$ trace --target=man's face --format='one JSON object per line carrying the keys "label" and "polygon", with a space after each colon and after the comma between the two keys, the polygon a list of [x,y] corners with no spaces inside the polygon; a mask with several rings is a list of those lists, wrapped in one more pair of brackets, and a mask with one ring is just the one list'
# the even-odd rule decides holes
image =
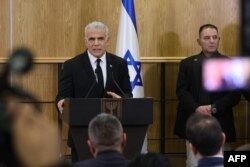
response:
{"label": "man's face", "polygon": [[220,38],[216,29],[210,28],[206,28],[205,30],[204,28],[200,34],[199,38],[197,40],[198,43],[201,47],[205,55],[210,55],[217,51],[219,46],[219,42]]}
{"label": "man's face", "polygon": [[100,29],[91,29],[87,31],[85,39],[85,44],[88,49],[89,52],[94,56],[98,58],[100,58],[105,52],[108,45],[108,38],[106,33],[105,35],[105,31]]}

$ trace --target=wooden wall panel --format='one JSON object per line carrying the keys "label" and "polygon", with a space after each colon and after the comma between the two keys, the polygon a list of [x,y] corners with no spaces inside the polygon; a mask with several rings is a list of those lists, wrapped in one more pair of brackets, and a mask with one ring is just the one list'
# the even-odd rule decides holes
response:
{"label": "wooden wall panel", "polygon": [[242,99],[238,105],[234,108],[234,112],[235,124],[237,130],[236,131],[237,138],[241,140],[245,140],[247,136],[249,141],[250,143],[250,131],[249,127],[250,123],[249,124],[250,118],[249,120],[250,116],[249,107],[248,101],[247,103],[242,97]]}
{"label": "wooden wall panel", "polygon": [[148,150],[150,150],[150,152],[161,152],[159,151],[160,149],[160,144],[158,140],[156,139],[148,139]]}
{"label": "wooden wall panel", "polygon": [[169,100],[172,100],[177,98],[176,95],[176,87],[177,75],[179,71],[179,63],[166,63],[166,76],[165,76],[166,78],[165,83],[166,81],[165,89],[167,90],[166,94],[166,98]]}
{"label": "wooden wall panel", "polygon": [[151,97],[155,99],[155,100],[159,100],[160,98],[160,75],[161,69],[159,64],[147,63],[142,65],[142,71],[144,87],[144,93],[146,97]]}
{"label": "wooden wall panel", "polygon": [[[24,45],[33,49],[36,53],[38,57],[72,57],[81,52],[85,48],[84,43],[84,28],[90,21],[99,20],[105,22],[110,28],[111,33],[115,29],[117,29],[117,19],[118,15],[113,13],[117,13],[120,6],[119,1],[115,1],[109,0],[110,1],[77,0],[37,0],[39,1],[28,0],[24,1],[20,0],[13,0],[13,8],[15,11],[13,18],[15,24],[14,31],[14,46]],[[113,40],[111,43],[112,49],[115,45]],[[110,17],[104,17],[106,16],[112,16]]]}
{"label": "wooden wall panel", "polygon": [[[141,56],[185,56],[201,51],[196,43],[196,39],[198,36],[198,29],[201,24],[208,23],[213,23],[217,25],[221,34],[221,51],[229,55],[233,55],[238,54],[239,50],[239,0],[220,1],[212,0],[205,2],[197,0],[189,1],[175,0],[177,1],[165,0],[166,1],[135,0],[135,4],[139,41]],[[120,0],[108,0],[104,1],[98,0],[40,0],[36,1],[28,0],[24,1],[20,0],[13,0],[13,10],[15,11],[13,16],[14,28],[14,46],[25,45],[29,46],[37,52],[37,56],[55,56],[59,57],[62,56],[71,57],[80,52],[84,49],[83,36],[83,31],[86,24],[91,21],[96,20],[102,21],[108,25],[110,29],[110,33],[111,37],[109,49],[111,52],[115,52],[116,38],[118,28],[120,9]],[[231,40],[233,38],[236,40]]]}
{"label": "wooden wall panel", "polygon": [[86,18],[84,13],[86,5],[84,5],[84,1],[72,0],[40,0],[36,1],[30,0],[22,1],[24,0],[13,0],[13,10],[15,11],[13,16],[14,28],[13,32],[14,46],[18,46],[23,45],[27,46],[35,51],[37,56],[42,57],[70,56],[72,53],[76,53],[81,51],[83,47],[81,44],[82,40],[83,29],[82,28],[85,23]]}
{"label": "wooden wall panel", "polygon": [[150,125],[148,129],[148,139],[149,149],[152,151],[159,152],[160,148],[160,144],[159,142],[160,136],[160,132],[161,126],[160,128],[161,123],[159,120],[161,119],[160,110],[160,74],[159,76],[160,72],[161,69],[159,64],[158,64],[147,63],[142,65],[142,71],[144,86],[144,93],[145,97],[152,97],[155,102],[154,101],[153,114],[153,124]]}
{"label": "wooden wall panel", "polygon": [[56,109],[55,108],[55,104],[53,103],[40,103],[41,109],[43,114],[47,117],[49,121],[53,122],[55,126],[58,126],[58,113],[53,111]]}
{"label": "wooden wall panel", "polygon": [[71,150],[69,146],[68,148],[67,142],[68,134],[69,125],[64,122],[62,122],[61,137],[62,141],[61,139],[62,143],[62,154],[65,155],[69,155],[71,154]]}
{"label": "wooden wall panel", "polygon": [[205,2],[197,0],[188,1],[176,0],[175,1],[169,0],[160,1],[160,0],[153,1],[147,0],[142,1],[138,0],[135,0],[139,38],[141,56],[163,56],[161,57],[170,56],[187,56],[200,51],[200,49],[196,43],[196,39],[198,36],[198,30],[200,25],[207,23],[212,23],[218,26],[222,38],[221,42],[222,44],[221,51],[229,55],[239,54],[239,38],[238,34],[239,30],[239,13],[240,9],[239,0],[232,0],[224,1],[210,0]]}
{"label": "wooden wall panel", "polygon": [[0,58],[8,56],[10,47],[10,15],[10,8],[9,1],[5,0],[0,0]]}
{"label": "wooden wall panel", "polygon": [[55,64],[35,64],[31,70],[26,74],[19,76],[14,76],[12,77],[15,82],[14,84],[19,85],[22,89],[26,90],[33,95],[40,101],[44,102],[45,101],[53,102],[55,101],[55,97],[57,93],[57,85],[58,81],[57,72],[57,65]]}

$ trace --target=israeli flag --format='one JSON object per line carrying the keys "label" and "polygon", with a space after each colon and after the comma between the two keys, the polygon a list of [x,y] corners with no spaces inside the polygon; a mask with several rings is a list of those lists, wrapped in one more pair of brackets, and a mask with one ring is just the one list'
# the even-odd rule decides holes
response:
{"label": "israeli flag", "polygon": [[134,1],[132,0],[122,0],[121,11],[120,16],[120,20],[118,34],[116,49],[116,54],[121,57],[128,61],[128,65],[130,78],[133,96],[134,97],[144,97],[144,93],[143,82],[141,72],[141,63],[139,57],[140,56],[139,49],[137,33],[136,20],[134,6]]}
{"label": "israeli flag", "polygon": [[[131,85],[132,89],[133,97],[144,97],[144,90],[142,77],[141,72],[141,63],[139,57],[140,56],[139,49],[137,33],[136,20],[134,6],[134,0],[122,0],[121,10],[120,17],[120,21],[119,25],[117,42],[116,49],[116,54],[121,57],[125,59],[128,63],[128,67],[129,71]],[[147,136],[146,134],[142,148],[141,153],[147,153]]]}

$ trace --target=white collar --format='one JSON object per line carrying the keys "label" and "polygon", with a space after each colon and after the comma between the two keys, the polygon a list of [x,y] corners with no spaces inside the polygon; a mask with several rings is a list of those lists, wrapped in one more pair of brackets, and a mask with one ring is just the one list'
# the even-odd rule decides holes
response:
{"label": "white collar", "polygon": [[[89,59],[90,59],[91,64],[95,64],[97,59],[99,59],[94,56],[88,51],[87,51]],[[106,51],[100,58],[102,62],[106,63]]]}

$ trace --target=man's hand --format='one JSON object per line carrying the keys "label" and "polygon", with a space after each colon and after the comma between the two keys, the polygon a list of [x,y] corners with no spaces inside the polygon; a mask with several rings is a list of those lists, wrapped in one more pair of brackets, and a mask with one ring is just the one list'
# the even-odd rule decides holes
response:
{"label": "man's hand", "polygon": [[57,106],[61,115],[63,113],[64,103],[64,99],[61,99],[57,104]]}
{"label": "man's hand", "polygon": [[120,98],[122,97],[113,92],[109,91],[106,93],[111,96],[113,97],[111,98]]}

